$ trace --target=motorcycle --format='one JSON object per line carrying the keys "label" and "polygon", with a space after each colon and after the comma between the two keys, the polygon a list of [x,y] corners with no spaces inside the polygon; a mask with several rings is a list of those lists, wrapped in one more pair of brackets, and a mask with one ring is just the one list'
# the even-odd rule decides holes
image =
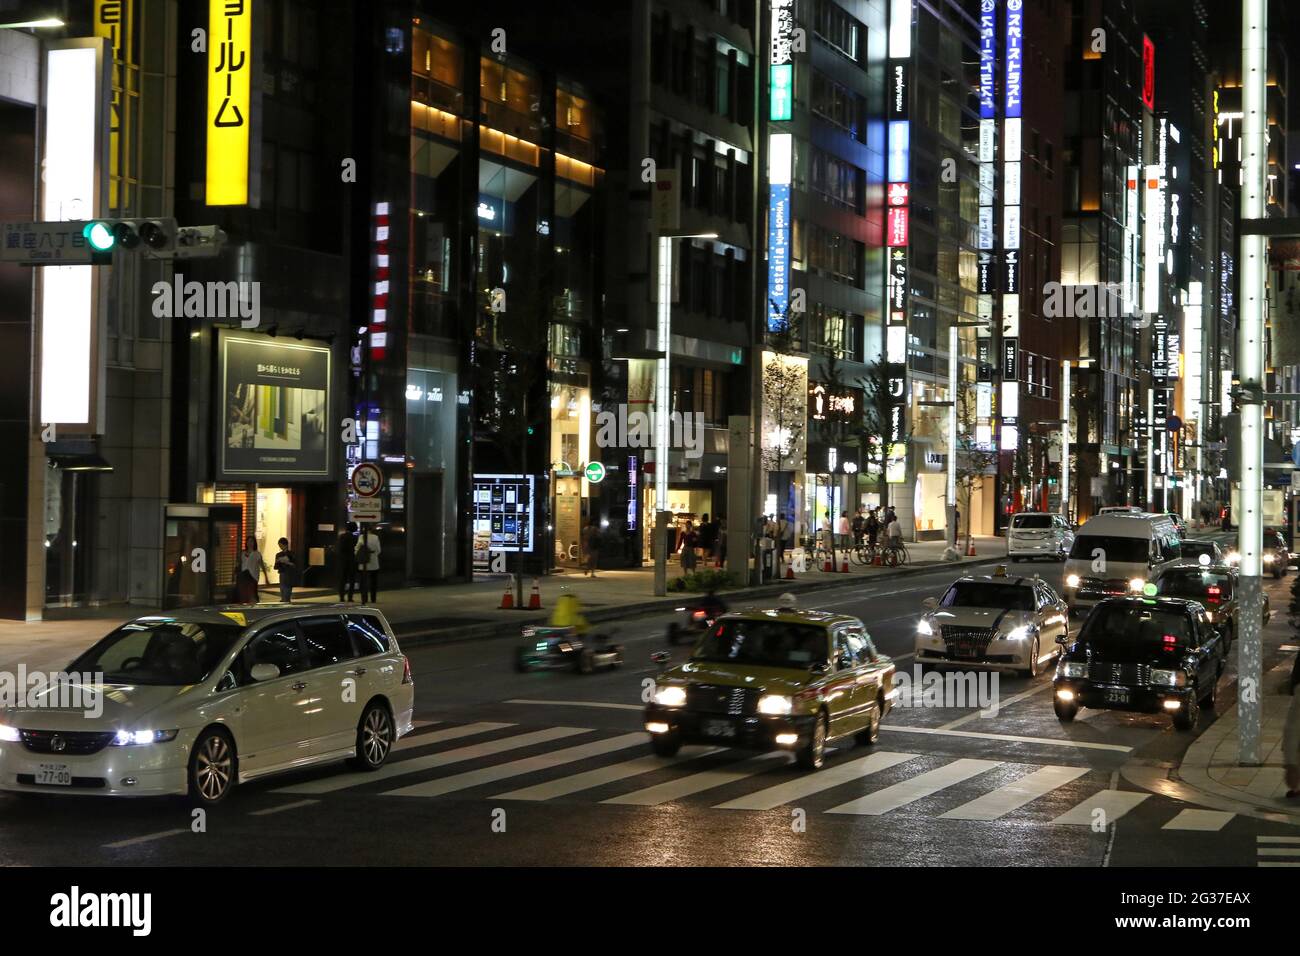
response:
{"label": "motorcycle", "polygon": [[572,670],[582,674],[589,674],[600,668],[615,668],[623,665],[622,645],[614,642],[606,634],[595,634],[580,639],[573,627],[555,627],[527,625],[521,630],[525,643],[518,648],[515,657],[515,669],[520,672],[562,669]]}
{"label": "motorcycle", "polygon": [[692,641],[700,634],[709,630],[723,611],[716,608],[711,608],[695,605],[675,609],[684,616],[681,622],[670,622],[667,631],[667,643],[675,646],[684,638]]}

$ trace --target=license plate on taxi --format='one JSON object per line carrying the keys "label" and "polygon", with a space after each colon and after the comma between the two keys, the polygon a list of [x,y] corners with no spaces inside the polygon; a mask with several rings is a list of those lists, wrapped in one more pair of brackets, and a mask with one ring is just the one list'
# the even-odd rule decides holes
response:
{"label": "license plate on taxi", "polygon": [[703,724],[703,731],[706,736],[731,738],[735,736],[736,731],[735,726],[732,722],[724,720],[706,720]]}
{"label": "license plate on taxi", "polygon": [[1129,688],[1121,687],[1109,687],[1106,691],[1106,701],[1112,703],[1117,703],[1126,704],[1130,702],[1130,692]]}
{"label": "license plate on taxi", "polygon": [[72,776],[67,764],[41,763],[34,777],[34,784],[48,786],[72,786]]}

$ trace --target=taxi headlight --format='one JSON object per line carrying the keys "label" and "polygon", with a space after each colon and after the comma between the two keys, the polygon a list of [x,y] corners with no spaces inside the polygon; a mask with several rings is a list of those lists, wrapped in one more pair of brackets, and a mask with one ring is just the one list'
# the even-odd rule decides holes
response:
{"label": "taxi headlight", "polygon": [[140,730],[136,731],[118,730],[114,739],[111,743],[112,746],[136,746],[171,741],[177,736],[178,730]]}
{"label": "taxi headlight", "polygon": [[935,631],[927,619],[923,618],[918,621],[917,628],[917,634],[924,636],[932,636]]}
{"label": "taxi headlight", "polygon": [[667,685],[657,689],[654,696],[654,703],[667,707],[679,707],[684,706],[686,699],[686,692],[684,687],[675,685]]}
{"label": "taxi headlight", "polygon": [[1181,687],[1186,685],[1187,679],[1186,673],[1180,670],[1164,669],[1153,669],[1150,673],[1150,680],[1152,684],[1171,687]]}
{"label": "taxi headlight", "polygon": [[20,742],[21,738],[20,732],[17,728],[4,724],[0,724],[0,742],[12,742],[10,743]]}
{"label": "taxi headlight", "polygon": [[1139,577],[1135,577],[1128,582],[1130,591],[1137,593],[1141,593],[1145,587],[1146,583],[1145,579]]}
{"label": "taxi headlight", "polygon": [[1087,668],[1088,666],[1086,662],[1063,662],[1060,666],[1060,676],[1068,678],[1083,678],[1087,676]]}
{"label": "taxi headlight", "polygon": [[771,716],[782,716],[789,715],[792,710],[792,697],[781,695],[765,695],[759,698],[757,705],[758,713]]}
{"label": "taxi headlight", "polygon": [[1065,579],[1066,586],[1070,588],[1077,588],[1080,583],[1080,575],[1071,573]]}
{"label": "taxi headlight", "polygon": [[1014,628],[1003,635],[1003,640],[1020,641],[1027,639],[1030,635],[1032,629],[1027,625],[1023,625]]}

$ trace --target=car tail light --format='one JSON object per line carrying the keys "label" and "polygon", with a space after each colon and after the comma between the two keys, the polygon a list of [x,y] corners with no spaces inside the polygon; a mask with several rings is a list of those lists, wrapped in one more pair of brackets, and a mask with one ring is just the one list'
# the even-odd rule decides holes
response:
{"label": "car tail light", "polygon": [[1210,603],[1217,604],[1221,602],[1221,589],[1217,586],[1211,586],[1207,588],[1207,596]]}
{"label": "car tail light", "polygon": [[706,613],[702,610],[697,610],[692,615],[693,619],[697,621],[701,621],[706,619]]}
{"label": "car tail light", "polygon": [[404,656],[403,659],[403,671],[402,684],[413,684],[413,678],[409,658]]}

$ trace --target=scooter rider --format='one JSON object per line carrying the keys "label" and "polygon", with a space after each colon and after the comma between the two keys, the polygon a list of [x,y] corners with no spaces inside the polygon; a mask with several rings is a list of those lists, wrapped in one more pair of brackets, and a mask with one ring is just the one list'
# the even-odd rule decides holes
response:
{"label": "scooter rider", "polygon": [[558,598],[555,608],[552,613],[549,625],[556,628],[571,628],[578,637],[584,636],[591,627],[582,613],[581,605],[579,599],[573,593],[564,593]]}
{"label": "scooter rider", "polygon": [[725,602],[717,595],[715,590],[711,588],[700,600],[698,607],[704,611],[708,620],[715,620],[721,615],[727,612],[728,608]]}

